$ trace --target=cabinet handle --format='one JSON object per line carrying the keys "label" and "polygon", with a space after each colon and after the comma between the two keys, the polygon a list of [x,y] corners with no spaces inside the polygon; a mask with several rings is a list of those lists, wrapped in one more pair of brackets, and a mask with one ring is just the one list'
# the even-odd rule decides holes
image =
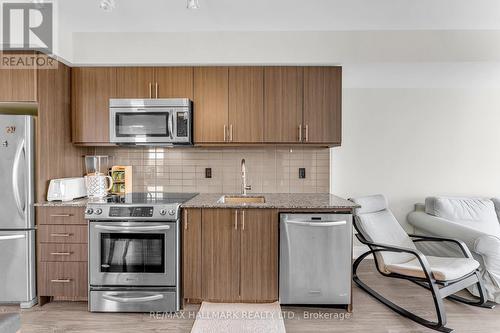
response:
{"label": "cabinet handle", "polygon": [[184,210],[184,229],[187,230],[188,228],[188,214],[187,210]]}
{"label": "cabinet handle", "polygon": [[72,255],[71,254],[71,252],[52,252],[51,255],[66,256]]}
{"label": "cabinet handle", "polygon": [[69,279],[54,279],[50,281],[53,283],[69,283],[73,280]]}
{"label": "cabinet handle", "polygon": [[72,235],[68,233],[52,233],[51,236],[54,237],[69,237]]}
{"label": "cabinet handle", "polygon": [[233,127],[232,123],[229,127],[229,141],[232,142],[233,140]]}
{"label": "cabinet handle", "polygon": [[299,135],[298,141],[301,142],[302,142],[302,125],[301,123],[298,127],[298,137]]}
{"label": "cabinet handle", "polygon": [[149,97],[151,100],[152,96],[152,84],[153,83],[149,82]]}
{"label": "cabinet handle", "polygon": [[309,132],[308,129],[308,125],[305,125],[305,141],[308,142],[308,136]]}
{"label": "cabinet handle", "polygon": [[52,214],[49,216],[54,217],[71,217],[74,215],[72,214]]}
{"label": "cabinet handle", "polygon": [[242,230],[245,230],[245,212],[243,209],[241,213],[242,217]]}
{"label": "cabinet handle", "polygon": [[224,125],[224,142],[228,141],[227,140],[227,125]]}
{"label": "cabinet handle", "polygon": [[158,98],[158,84],[156,81],[155,86],[155,98]]}
{"label": "cabinet handle", "polygon": [[235,211],[235,215],[234,213],[235,216],[234,221],[234,225],[236,231],[237,229],[237,213],[238,213],[236,209]]}

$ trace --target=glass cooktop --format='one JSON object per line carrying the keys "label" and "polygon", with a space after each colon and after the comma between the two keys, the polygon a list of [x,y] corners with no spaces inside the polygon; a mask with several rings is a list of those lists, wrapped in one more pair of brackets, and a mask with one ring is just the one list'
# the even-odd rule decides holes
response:
{"label": "glass cooktop", "polygon": [[136,204],[140,205],[145,204],[157,205],[172,204],[180,204],[185,202],[189,200],[197,195],[197,193],[183,193],[161,192],[136,192],[134,193],[127,194],[124,196],[111,196],[106,199],[105,203],[112,204]]}

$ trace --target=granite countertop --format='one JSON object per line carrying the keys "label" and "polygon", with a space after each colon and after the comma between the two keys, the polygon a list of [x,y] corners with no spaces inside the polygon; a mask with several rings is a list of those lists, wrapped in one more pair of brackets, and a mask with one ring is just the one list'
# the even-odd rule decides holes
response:
{"label": "granite countertop", "polygon": [[34,204],[35,207],[83,207],[87,206],[88,198],[79,198],[81,199],[77,199],[70,201],[47,201],[39,202]]}
{"label": "granite countertop", "polygon": [[[332,194],[300,193],[265,193],[261,194],[253,193],[248,195],[249,197],[256,196],[265,196],[265,203],[218,203],[219,199],[224,195],[233,196],[240,196],[240,194],[223,194],[203,193],[197,195],[193,198],[182,204],[181,207],[186,208],[267,208],[290,209],[352,209],[358,207],[360,207],[352,202]],[[58,201],[45,201],[34,204],[35,206],[42,207],[85,207],[88,202],[87,197],[66,202]]]}
{"label": "granite countertop", "polygon": [[268,193],[258,194],[252,193],[247,196],[265,196],[265,203],[249,203],[245,204],[237,203],[219,203],[218,201],[223,195],[234,196],[239,196],[239,194],[210,194],[200,194],[180,206],[186,208],[268,208],[291,209],[351,209],[359,207],[355,203],[331,194],[301,193],[294,194],[284,193]]}

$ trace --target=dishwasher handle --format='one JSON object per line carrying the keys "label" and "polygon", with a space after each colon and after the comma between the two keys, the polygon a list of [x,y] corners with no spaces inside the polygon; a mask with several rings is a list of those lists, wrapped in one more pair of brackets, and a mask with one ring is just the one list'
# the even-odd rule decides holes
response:
{"label": "dishwasher handle", "polygon": [[342,225],[347,225],[347,221],[343,220],[345,221],[336,221],[316,222],[307,222],[289,221],[285,221],[285,223],[289,224],[305,226],[320,227],[343,226]]}

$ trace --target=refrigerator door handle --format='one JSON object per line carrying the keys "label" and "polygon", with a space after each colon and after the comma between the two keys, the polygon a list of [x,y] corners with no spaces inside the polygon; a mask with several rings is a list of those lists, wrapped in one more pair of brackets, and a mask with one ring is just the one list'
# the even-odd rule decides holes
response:
{"label": "refrigerator door handle", "polygon": [[21,239],[26,238],[26,235],[22,234],[17,234],[19,235],[8,235],[0,236],[0,241],[7,240]]}
{"label": "refrigerator door handle", "polygon": [[21,217],[25,218],[25,213],[26,203],[21,203],[21,196],[18,182],[19,174],[19,166],[22,154],[25,154],[25,140],[23,139],[19,145],[17,149],[13,165],[12,180],[13,192],[16,205],[19,213]]}

